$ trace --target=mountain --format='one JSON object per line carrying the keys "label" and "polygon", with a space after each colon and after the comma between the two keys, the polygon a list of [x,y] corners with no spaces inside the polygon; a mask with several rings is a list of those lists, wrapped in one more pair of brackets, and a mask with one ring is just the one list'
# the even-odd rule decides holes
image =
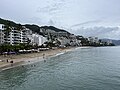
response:
{"label": "mountain", "polygon": [[24,27],[28,28],[34,32],[39,33],[37,34],[44,35],[40,32],[40,28],[42,28],[48,30],[48,29],[52,30],[56,32],[68,32],[66,33],[70,34],[68,31],[54,27],[55,26],[41,26],[41,27],[37,25],[31,24],[33,25],[27,24],[23,25],[15,23],[15,22],[9,20],[5,20],[1,18],[0,19],[0,24],[3,24],[8,26],[20,28],[18,27],[22,26],[26,26]]}
{"label": "mountain", "polygon": [[7,20],[0,18],[0,24],[8,25],[9,26],[14,27],[18,27],[22,24],[16,24],[15,22],[8,20]]}
{"label": "mountain", "polygon": [[101,39],[102,41],[107,42],[111,41],[111,42],[117,46],[120,45],[120,40],[107,39]]}
{"label": "mountain", "polygon": [[37,25],[36,25],[32,24],[34,25],[26,24],[22,26],[26,26],[24,27],[28,28],[34,32],[35,33],[39,33],[37,34],[43,35],[40,31],[40,27]]}
{"label": "mountain", "polygon": [[120,40],[112,40],[112,42],[116,45],[120,45]]}
{"label": "mountain", "polygon": [[52,30],[56,32],[66,32],[70,34],[70,33],[65,30],[56,28],[57,27],[51,26],[43,26],[39,28],[43,28],[47,30],[48,29]]}

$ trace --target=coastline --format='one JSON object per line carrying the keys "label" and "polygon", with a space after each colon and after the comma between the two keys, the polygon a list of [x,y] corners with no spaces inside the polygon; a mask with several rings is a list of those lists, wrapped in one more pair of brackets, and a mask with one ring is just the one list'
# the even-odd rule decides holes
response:
{"label": "coastline", "polygon": [[[79,47],[71,47],[69,48],[60,49],[60,48],[52,50],[51,48],[51,50],[43,51],[36,53],[21,54],[17,55],[9,55],[5,57],[6,56],[0,56],[0,60],[4,60],[5,62],[1,62],[0,63],[0,71],[1,71],[12,68],[18,66],[26,64],[34,63],[37,62],[44,61],[44,58],[48,58],[52,56],[56,55],[56,56],[61,54],[64,53],[74,50]],[[10,63],[10,61],[12,61],[15,63]],[[9,59],[9,62],[6,62],[7,59],[8,61]],[[43,55],[44,53],[44,57]]]}

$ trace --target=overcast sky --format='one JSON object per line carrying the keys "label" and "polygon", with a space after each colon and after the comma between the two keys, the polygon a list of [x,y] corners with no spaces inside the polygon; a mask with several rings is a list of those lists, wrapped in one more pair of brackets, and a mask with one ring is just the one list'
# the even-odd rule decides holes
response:
{"label": "overcast sky", "polygon": [[[81,27],[85,27],[104,26],[108,26],[112,27],[115,26],[115,27],[120,25],[120,0],[0,0],[0,17],[6,19],[12,20],[21,23],[32,23],[40,25],[53,25],[62,28],[67,28],[68,30],[69,31],[74,33],[88,35],[90,36],[90,33],[87,33],[87,31],[85,28],[84,31],[86,30],[86,33],[83,32],[81,28]],[[101,35],[100,37],[102,37]],[[77,30],[74,30],[75,29]]]}

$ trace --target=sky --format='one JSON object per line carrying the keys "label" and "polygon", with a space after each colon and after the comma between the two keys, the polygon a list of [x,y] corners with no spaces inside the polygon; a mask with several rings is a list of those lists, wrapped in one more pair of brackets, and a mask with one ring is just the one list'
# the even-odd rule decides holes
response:
{"label": "sky", "polygon": [[40,26],[47,25],[52,25],[61,28],[66,29],[72,33],[81,35],[86,36],[98,36],[101,38],[107,38],[120,39],[120,29],[118,28],[120,24],[120,4],[119,6],[120,0],[0,0],[0,17],[5,19],[12,20],[19,23],[26,24],[24,23],[36,24]]}

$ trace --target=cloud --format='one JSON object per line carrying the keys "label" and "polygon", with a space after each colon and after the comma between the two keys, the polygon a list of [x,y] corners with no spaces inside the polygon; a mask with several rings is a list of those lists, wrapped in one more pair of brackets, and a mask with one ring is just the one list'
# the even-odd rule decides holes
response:
{"label": "cloud", "polygon": [[50,5],[43,7],[39,7],[37,10],[38,13],[46,13],[55,12],[59,10],[60,8],[60,6],[56,4],[52,5]]}
{"label": "cloud", "polygon": [[65,1],[66,0],[52,0],[51,2],[53,3],[49,3],[49,2],[45,5],[42,7],[41,6],[37,8],[37,13],[54,13],[58,11],[60,11],[60,10],[65,4],[64,5]]}
{"label": "cloud", "polygon": [[97,23],[101,22],[101,20],[92,20],[94,21],[89,21],[77,24],[71,26],[71,28],[81,26],[90,24]]}
{"label": "cloud", "polygon": [[[119,2],[120,4],[120,0],[91,0],[89,3],[89,0],[30,0],[32,1],[26,0],[1,0],[0,7],[0,16],[6,19],[8,19],[19,22],[20,23],[34,23],[40,25],[55,25],[53,26],[68,28],[67,30],[74,33],[78,34],[89,35],[94,35],[99,33],[99,35],[100,37],[105,36],[105,35],[110,37],[107,33],[107,32],[112,35],[116,35],[118,37],[117,31],[119,32],[118,30],[114,30],[112,31],[109,27],[109,30],[105,28],[87,28],[89,27],[93,27],[98,26],[96,27],[105,26],[119,26],[120,22],[120,17],[119,19],[120,13],[120,7]],[[81,27],[86,27],[82,29]]]}
{"label": "cloud", "polygon": [[74,29],[70,30],[76,34],[81,35],[88,37],[91,36],[96,36],[100,38],[105,38],[116,39],[120,39],[120,27],[107,27],[101,26],[103,27],[90,27],[88,28],[84,27],[80,27],[76,29],[72,30]]}

